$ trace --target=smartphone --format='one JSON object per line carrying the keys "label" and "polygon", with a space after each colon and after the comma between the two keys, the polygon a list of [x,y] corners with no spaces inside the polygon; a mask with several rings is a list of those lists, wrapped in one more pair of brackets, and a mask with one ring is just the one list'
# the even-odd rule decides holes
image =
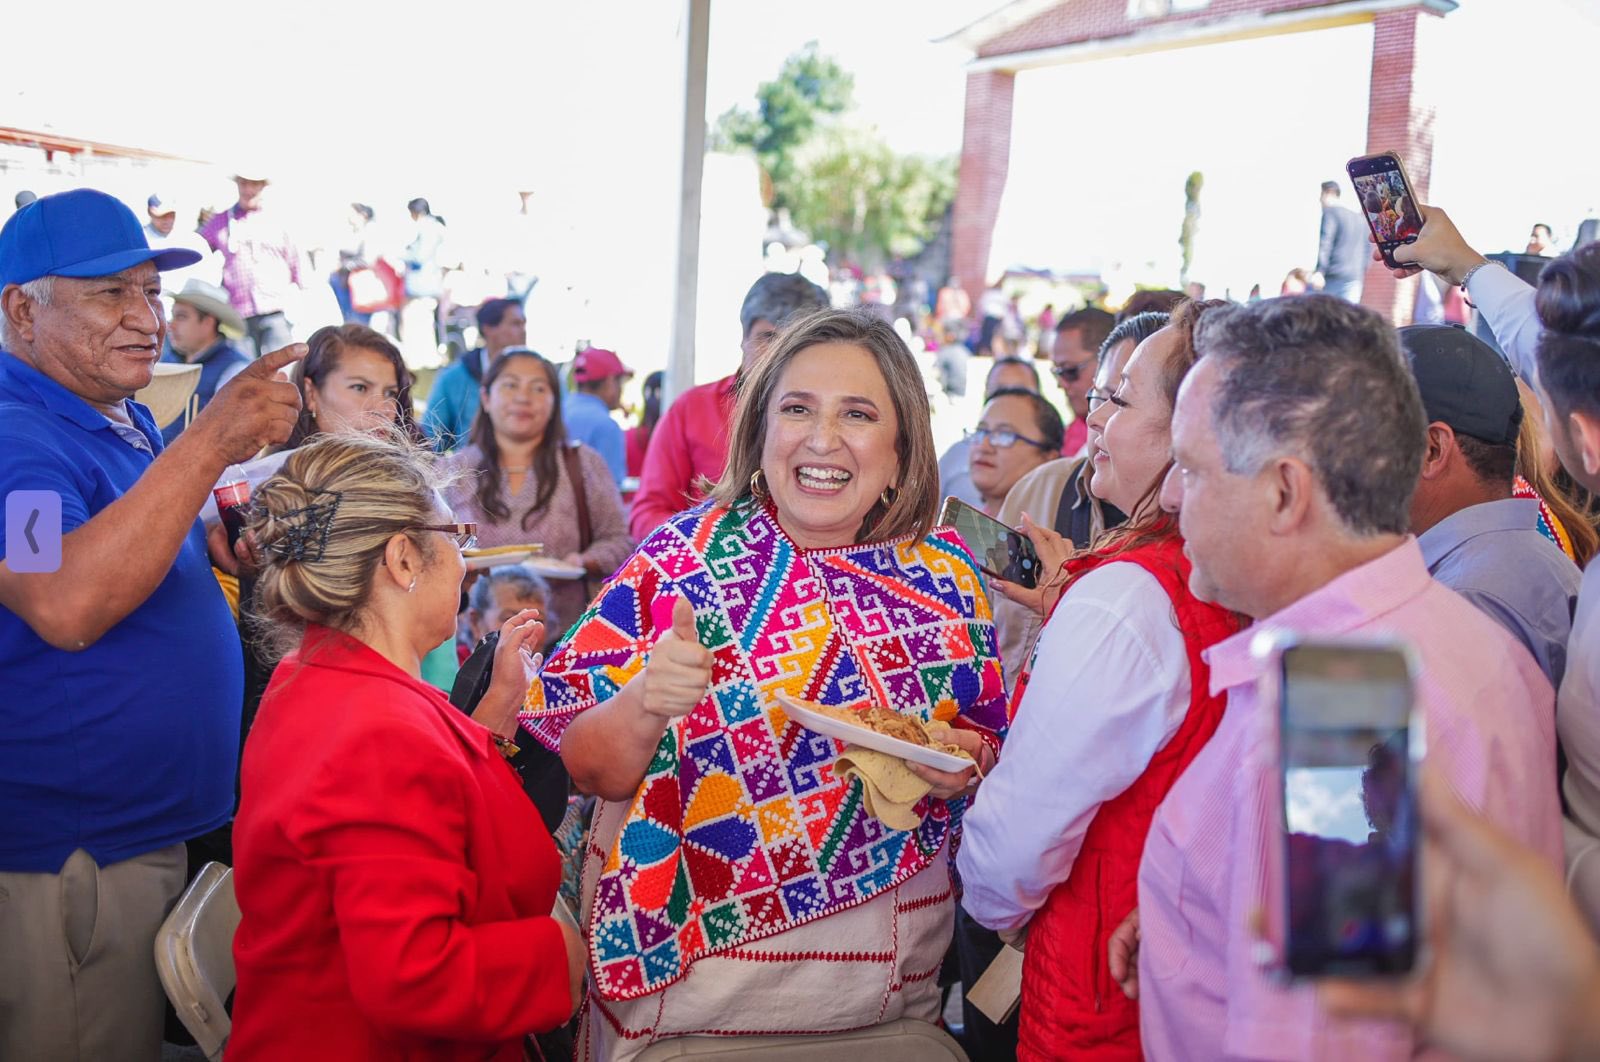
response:
{"label": "smartphone", "polygon": [[1040,562],[1032,542],[1023,534],[995,520],[979,510],[952,496],[945,499],[939,522],[954,527],[972,551],[980,569],[993,576],[1030,589],[1038,584]]}
{"label": "smartphone", "polygon": [[1384,261],[1391,268],[1401,268],[1391,253],[1400,244],[1414,242],[1423,227],[1418,202],[1399,157],[1393,151],[1353,158],[1345,166],[1355,189],[1357,202],[1368,223]]}
{"label": "smartphone", "polygon": [[1410,971],[1416,962],[1421,928],[1419,904],[1417,778],[1422,746],[1420,719],[1415,709],[1413,656],[1399,644],[1306,641],[1284,646],[1280,654],[1280,765],[1283,803],[1284,961],[1290,978],[1400,976]]}

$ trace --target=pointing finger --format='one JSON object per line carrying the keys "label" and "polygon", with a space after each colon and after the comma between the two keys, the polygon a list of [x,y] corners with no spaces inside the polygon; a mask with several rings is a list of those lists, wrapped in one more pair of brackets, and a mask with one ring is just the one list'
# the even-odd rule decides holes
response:
{"label": "pointing finger", "polygon": [[269,378],[278,373],[279,370],[289,366],[305,357],[309,349],[305,344],[296,343],[264,355],[243,370],[239,375],[248,375],[259,378]]}

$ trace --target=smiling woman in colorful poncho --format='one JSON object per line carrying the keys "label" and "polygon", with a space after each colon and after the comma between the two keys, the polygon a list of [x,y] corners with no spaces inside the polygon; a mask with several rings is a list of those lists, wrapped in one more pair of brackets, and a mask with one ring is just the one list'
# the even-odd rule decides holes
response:
{"label": "smiling woman in colorful poncho", "polygon": [[937,1019],[936,976],[952,927],[951,846],[960,811],[981,770],[948,773],[912,766],[932,789],[914,808],[920,824],[909,832],[890,828],[867,812],[860,782],[834,777],[840,744],[789,721],[774,694],[847,707],[877,705],[953,725],[952,739],[988,769],[1005,723],[1004,697],[989,608],[968,550],[950,529],[933,530],[939,480],[919,367],[892,327],[854,311],[822,311],[791,324],[741,387],[727,469],[706,503],[673,518],[646,539],[557,648],[528,697],[522,725],[561,755],[577,784],[603,798],[584,860],[582,921],[589,941],[592,985],[580,1044],[585,1058],[626,1059],[657,1039],[680,1036],[829,1032],[904,1018]]}

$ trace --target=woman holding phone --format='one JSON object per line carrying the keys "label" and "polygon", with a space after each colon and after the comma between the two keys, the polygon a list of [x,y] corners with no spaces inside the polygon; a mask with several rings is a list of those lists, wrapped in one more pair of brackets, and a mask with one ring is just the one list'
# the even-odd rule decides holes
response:
{"label": "woman holding phone", "polygon": [[[1223,301],[1182,303],[1168,325],[1138,344],[1112,394],[1089,415],[1093,495],[1129,515],[1126,523],[1065,564],[1066,588],[1052,609],[1013,697],[1013,737],[966,820],[958,864],[966,891],[963,906],[976,921],[1003,933],[1027,930],[1018,1058],[1137,1059],[1140,1055],[1137,1006],[1114,989],[1106,960],[1110,933],[1136,905],[1136,873],[1152,814],[1173,782],[1215,732],[1224,703],[1211,695],[1202,651],[1240,629],[1237,616],[1193,596],[1176,520],[1158,506],[1159,490],[1170,464],[1171,414],[1180,383],[1195,361],[1194,330],[1203,314]],[[1053,532],[1028,525],[1042,556],[1061,555]],[[1002,582],[995,587],[1022,603],[1040,599]]]}

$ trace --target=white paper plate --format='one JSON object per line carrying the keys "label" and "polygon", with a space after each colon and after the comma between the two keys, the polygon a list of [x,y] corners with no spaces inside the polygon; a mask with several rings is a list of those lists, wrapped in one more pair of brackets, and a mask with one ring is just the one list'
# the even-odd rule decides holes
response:
{"label": "white paper plate", "polygon": [[470,556],[466,557],[466,566],[469,571],[486,569],[494,567],[523,563],[533,557],[536,551],[531,549]]}
{"label": "white paper plate", "polygon": [[576,580],[584,578],[587,573],[582,566],[570,564],[558,559],[546,557],[533,557],[525,562],[527,566],[537,573],[549,579],[566,580]]}
{"label": "white paper plate", "polygon": [[948,772],[960,772],[974,765],[972,760],[934,749],[921,746],[817,713],[779,691],[776,698],[790,718],[809,730],[840,741],[879,751],[892,756]]}

